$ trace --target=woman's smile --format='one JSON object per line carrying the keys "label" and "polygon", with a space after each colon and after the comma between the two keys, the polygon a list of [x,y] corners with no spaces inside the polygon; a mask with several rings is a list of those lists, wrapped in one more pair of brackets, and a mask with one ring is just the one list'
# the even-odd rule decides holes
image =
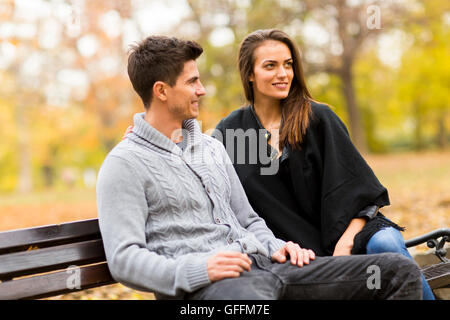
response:
{"label": "woman's smile", "polygon": [[287,82],[276,82],[278,83],[273,83],[272,85],[279,89],[282,89],[283,90],[289,87],[289,83]]}

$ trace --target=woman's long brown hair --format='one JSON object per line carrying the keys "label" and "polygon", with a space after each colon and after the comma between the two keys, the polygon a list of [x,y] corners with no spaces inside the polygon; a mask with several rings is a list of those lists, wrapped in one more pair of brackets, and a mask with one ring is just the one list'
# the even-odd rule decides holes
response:
{"label": "woman's long brown hair", "polygon": [[255,61],[254,52],[264,41],[271,40],[279,41],[287,45],[290,50],[292,56],[293,62],[294,75],[288,96],[281,100],[281,107],[280,146],[282,149],[285,145],[289,145],[294,149],[299,150],[305,134],[308,127],[311,114],[311,96],[306,86],[303,69],[301,65],[300,53],[298,47],[285,32],[275,29],[267,29],[254,31],[245,38],[240,45],[238,65],[243,86],[246,98],[250,104],[254,104],[253,84],[249,80],[250,75],[254,73],[254,63]]}

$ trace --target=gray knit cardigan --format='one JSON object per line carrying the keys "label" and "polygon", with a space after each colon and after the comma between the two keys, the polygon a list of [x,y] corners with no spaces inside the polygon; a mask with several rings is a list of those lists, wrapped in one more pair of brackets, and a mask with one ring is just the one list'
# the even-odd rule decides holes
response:
{"label": "gray knit cardigan", "polygon": [[276,238],[263,221],[251,208],[239,179],[223,146],[219,141],[201,132],[198,122],[194,119],[183,121],[183,135],[186,142],[183,150],[144,120],[144,113],[134,115],[134,130],[108,154],[99,172],[97,184],[97,202],[100,228],[110,271],[114,279],[134,289],[154,292],[158,295],[182,298],[185,292],[190,292],[210,284],[206,266],[208,258],[219,251],[237,251],[247,253],[259,253],[269,257],[286,243]]}

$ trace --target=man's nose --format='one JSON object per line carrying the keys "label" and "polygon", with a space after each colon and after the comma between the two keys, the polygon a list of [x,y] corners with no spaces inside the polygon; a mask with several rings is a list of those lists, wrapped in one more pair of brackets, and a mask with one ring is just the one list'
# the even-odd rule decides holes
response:
{"label": "man's nose", "polygon": [[198,96],[202,96],[206,94],[206,91],[203,85],[201,84],[200,84],[196,91],[196,95]]}

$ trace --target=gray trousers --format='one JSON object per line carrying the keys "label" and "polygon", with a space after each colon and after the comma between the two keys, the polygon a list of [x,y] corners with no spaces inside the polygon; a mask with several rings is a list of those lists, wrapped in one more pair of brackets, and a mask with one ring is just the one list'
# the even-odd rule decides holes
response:
{"label": "gray trousers", "polygon": [[250,300],[309,299],[313,300],[348,299],[421,299],[422,295],[421,273],[417,265],[411,260],[397,253],[382,253],[369,255],[355,255],[335,257],[317,257],[307,265],[300,267],[291,265],[289,259],[285,264],[274,263],[268,258],[258,254],[249,255],[252,261],[251,270],[243,272],[240,277],[223,279],[186,295],[184,299],[203,300]]}

